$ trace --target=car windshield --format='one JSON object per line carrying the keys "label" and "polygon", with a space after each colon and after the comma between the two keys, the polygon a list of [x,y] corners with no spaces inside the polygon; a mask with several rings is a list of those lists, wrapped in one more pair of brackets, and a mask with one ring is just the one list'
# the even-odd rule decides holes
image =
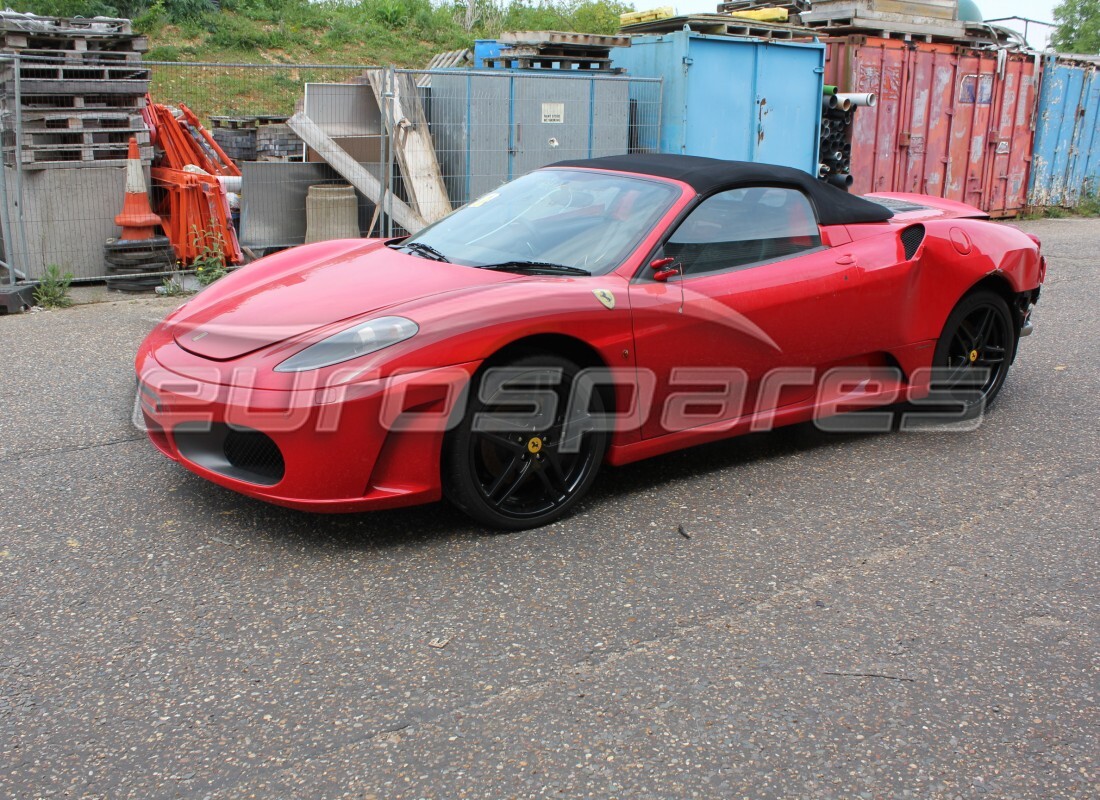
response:
{"label": "car windshield", "polygon": [[603,274],[619,266],[668,209],[679,194],[675,187],[658,181],[607,173],[553,169],[532,172],[479,198],[404,241],[399,247],[426,258],[435,258],[469,266],[552,272],[556,266],[564,274]]}

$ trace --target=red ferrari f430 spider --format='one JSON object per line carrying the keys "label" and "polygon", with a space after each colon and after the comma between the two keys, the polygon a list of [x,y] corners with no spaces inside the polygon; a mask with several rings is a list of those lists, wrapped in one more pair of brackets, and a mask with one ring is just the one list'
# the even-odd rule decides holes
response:
{"label": "red ferrari f430 spider", "polygon": [[960,419],[974,418],[996,397],[1030,323],[1046,270],[1038,240],[958,202],[917,195],[887,194],[858,198],[790,168],[671,155],[632,155],[552,164],[499,187],[409,237],[321,242],[267,256],[223,278],[174,311],[149,335],[137,354],[138,398],[150,439],[164,454],[214,483],[272,503],[317,512],[365,511],[435,501],[445,496],[478,521],[507,530],[540,526],[569,511],[587,492],[600,469],[731,436],[809,420],[873,418],[872,408],[949,409]]}

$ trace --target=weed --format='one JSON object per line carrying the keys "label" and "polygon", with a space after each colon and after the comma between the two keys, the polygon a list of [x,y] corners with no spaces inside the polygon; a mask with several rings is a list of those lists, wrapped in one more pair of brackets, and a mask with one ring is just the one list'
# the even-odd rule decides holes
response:
{"label": "weed", "polygon": [[70,286],[74,276],[68,272],[62,274],[58,265],[48,265],[33,294],[35,304],[43,308],[65,308],[71,306],[73,301],[69,294]]}
{"label": "weed", "polygon": [[1087,194],[1082,196],[1081,200],[1074,210],[1077,215],[1088,217],[1095,217],[1100,216],[1100,196],[1093,194]]}
{"label": "weed", "polygon": [[189,293],[183,286],[181,281],[174,276],[169,276],[164,278],[161,288],[159,292],[162,296],[173,297],[181,296]]}
{"label": "weed", "polygon": [[219,232],[202,231],[196,226],[192,226],[192,242],[199,254],[193,261],[191,266],[199,283],[206,287],[229,273],[226,267],[224,242]]}

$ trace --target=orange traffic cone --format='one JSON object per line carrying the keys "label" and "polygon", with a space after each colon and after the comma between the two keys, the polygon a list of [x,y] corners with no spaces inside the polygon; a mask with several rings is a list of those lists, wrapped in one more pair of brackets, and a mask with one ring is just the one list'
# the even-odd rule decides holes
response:
{"label": "orange traffic cone", "polygon": [[136,137],[130,137],[128,159],[126,170],[125,198],[121,213],[115,217],[115,221],[122,229],[121,240],[140,240],[152,238],[155,234],[153,229],[162,223],[161,218],[152,212],[149,202]]}

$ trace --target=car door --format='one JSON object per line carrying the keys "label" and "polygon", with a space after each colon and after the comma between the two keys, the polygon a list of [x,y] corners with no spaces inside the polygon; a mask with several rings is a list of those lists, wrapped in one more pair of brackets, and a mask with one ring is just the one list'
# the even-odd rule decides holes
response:
{"label": "car door", "polygon": [[859,316],[857,259],[848,248],[823,247],[813,207],[799,190],[777,187],[748,187],[717,193],[699,203],[667,238],[656,257],[668,260],[681,273],[661,282],[647,265],[631,285],[630,294],[638,369],[652,371],[657,386],[651,413],[643,424],[642,435],[647,438],[811,399],[821,367],[848,359],[860,346],[852,340]]}

